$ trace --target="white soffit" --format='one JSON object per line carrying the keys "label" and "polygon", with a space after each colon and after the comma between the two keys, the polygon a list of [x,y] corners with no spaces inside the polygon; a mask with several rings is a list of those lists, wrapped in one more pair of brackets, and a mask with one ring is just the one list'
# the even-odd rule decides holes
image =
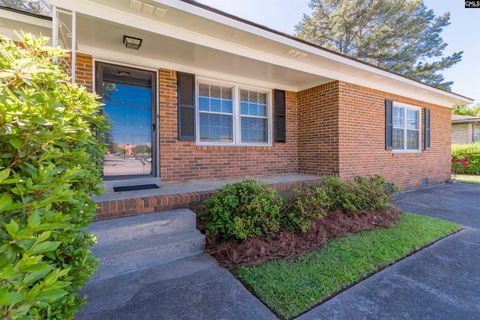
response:
{"label": "white soffit", "polygon": [[[228,81],[233,81],[257,86],[295,91],[306,83],[317,81],[324,83],[334,80],[308,73],[232,54],[219,50],[199,45],[139,29],[135,29],[125,25],[114,23],[83,15],[77,15],[77,29],[82,30],[77,36],[79,52],[90,54],[96,58],[124,64],[136,65],[141,67],[170,69]],[[121,41],[124,34],[144,39],[139,51],[126,48]]]}

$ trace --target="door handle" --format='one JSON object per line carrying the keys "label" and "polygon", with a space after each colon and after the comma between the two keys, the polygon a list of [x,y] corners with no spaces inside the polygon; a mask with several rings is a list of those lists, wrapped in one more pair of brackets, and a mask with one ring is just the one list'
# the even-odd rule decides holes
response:
{"label": "door handle", "polygon": [[154,123],[152,123],[152,129],[154,133],[156,129],[156,124]]}

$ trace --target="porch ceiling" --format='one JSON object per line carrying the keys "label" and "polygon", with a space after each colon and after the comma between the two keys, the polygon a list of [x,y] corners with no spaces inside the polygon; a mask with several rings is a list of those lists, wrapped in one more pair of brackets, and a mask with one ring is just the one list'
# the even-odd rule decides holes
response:
{"label": "porch ceiling", "polygon": [[[256,85],[268,88],[275,88],[295,91],[312,83],[316,85],[332,81],[332,79],[270,63],[198,44],[135,28],[120,23],[116,23],[83,14],[77,14],[77,38],[78,52],[91,54],[96,58],[143,67],[158,69],[162,68],[194,73],[198,76],[210,77],[220,80],[231,80],[250,85]],[[123,34],[143,39],[142,47],[138,50],[128,49],[122,44]],[[61,13],[60,18],[64,30],[62,34],[67,33],[71,26],[71,21],[69,15]]]}

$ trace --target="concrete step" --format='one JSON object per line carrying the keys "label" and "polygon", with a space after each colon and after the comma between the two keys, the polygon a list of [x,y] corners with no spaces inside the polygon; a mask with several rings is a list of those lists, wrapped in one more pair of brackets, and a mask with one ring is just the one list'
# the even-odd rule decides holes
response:
{"label": "concrete step", "polygon": [[94,280],[110,278],[126,273],[141,269],[164,264],[184,258],[203,253],[205,244],[205,236],[195,229],[170,232],[132,240],[122,241],[105,245],[98,245],[93,248],[92,252],[95,256],[100,258],[101,265],[93,277]]}
{"label": "concrete step", "polygon": [[139,239],[155,235],[165,234],[171,232],[178,232],[184,230],[188,230],[195,229],[196,223],[196,216],[191,210],[185,209],[178,209],[169,211],[153,213],[130,217],[94,222],[87,229],[96,236],[98,245],[105,245],[114,244],[123,241]]}

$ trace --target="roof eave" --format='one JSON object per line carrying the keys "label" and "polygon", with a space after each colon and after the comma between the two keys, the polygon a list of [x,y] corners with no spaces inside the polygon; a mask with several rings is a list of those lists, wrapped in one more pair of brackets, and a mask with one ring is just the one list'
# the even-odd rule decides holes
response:
{"label": "roof eave", "polygon": [[[193,0],[182,0],[179,2],[175,0],[153,0],[156,2],[177,8],[177,9],[186,11],[192,14],[199,15],[198,10],[193,10],[194,7],[205,11],[210,14],[205,18],[214,20],[219,23],[226,24],[220,19],[213,19],[212,14],[220,17],[229,19],[236,24],[242,24],[246,26],[255,28],[261,33],[265,32],[271,34],[265,38],[275,41],[282,42],[270,36],[273,35],[288,40],[288,44],[301,50],[305,50],[305,46],[313,49],[308,51],[321,57],[331,58],[332,56],[345,61],[340,61],[346,64],[355,64],[353,65],[360,68],[365,67],[375,69],[383,75],[388,74],[392,78],[402,78],[403,80],[420,87],[455,99],[455,102],[451,104],[469,104],[474,102],[474,99],[443,89],[438,88],[420,81],[412,79],[403,75],[392,72],[377,66],[348,56],[322,47],[293,36],[270,28],[225,12]],[[192,7],[190,11],[187,6],[181,5],[182,2]],[[262,36],[259,32],[254,34]],[[244,31],[252,33],[248,30],[243,29]]]}

